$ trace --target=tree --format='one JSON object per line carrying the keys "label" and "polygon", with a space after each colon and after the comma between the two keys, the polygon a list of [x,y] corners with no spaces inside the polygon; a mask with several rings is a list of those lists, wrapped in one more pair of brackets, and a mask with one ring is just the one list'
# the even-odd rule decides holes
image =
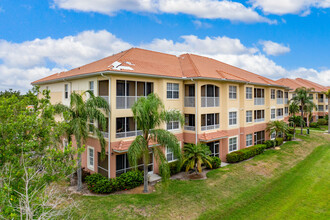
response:
{"label": "tree", "polygon": [[304,110],[304,111],[306,114],[307,123],[306,124],[309,128],[309,121],[311,121],[312,117],[312,113],[315,108],[317,111],[317,105],[316,105],[312,102],[310,102],[306,104]]}
{"label": "tree", "polygon": [[[291,99],[291,100],[296,102],[300,104],[300,109],[302,120],[304,117],[304,110],[306,109],[306,105],[313,103],[313,98],[309,96],[309,94],[313,89],[308,89],[304,87],[300,87],[302,88],[297,88],[295,91],[296,96]],[[303,134],[303,125],[301,121],[301,134]]]}
{"label": "tree", "polygon": [[293,133],[293,139],[295,139],[295,133],[296,133],[295,129],[297,124],[300,125],[301,125],[302,121],[304,125],[304,123],[305,123],[301,117],[301,116],[292,115],[291,117],[290,115],[289,122],[291,122],[293,125],[294,130]]}
{"label": "tree", "polygon": [[[137,166],[137,161],[142,159],[144,168],[144,193],[148,192],[148,172],[149,156],[150,150],[154,153],[155,159],[160,165],[160,170],[163,178],[165,179],[169,177],[169,168],[161,146],[165,146],[173,152],[174,156],[181,158],[181,150],[176,136],[167,130],[157,128],[163,123],[166,123],[172,121],[180,121],[183,125],[183,116],[179,111],[175,110],[166,111],[161,101],[158,96],[152,93],[146,97],[142,97],[137,100],[132,107],[132,110],[134,119],[137,124],[137,128],[142,131],[142,135],[137,136],[128,149],[128,156],[130,164]],[[151,142],[160,144],[150,149],[149,145]]]}
{"label": "tree", "polygon": [[299,104],[298,106],[297,102],[294,101],[290,103],[289,108],[289,113],[291,116],[294,115],[300,111],[299,108]]}
{"label": "tree", "polygon": [[279,137],[277,136],[281,133],[283,134],[287,131],[288,127],[287,124],[283,121],[272,121],[267,123],[266,131],[270,133],[271,134],[275,132],[275,137]]}
{"label": "tree", "polygon": [[198,143],[197,145],[195,144],[186,144],[184,147],[184,159],[182,164],[187,166],[186,167],[186,172],[187,172],[191,169],[195,170],[196,175],[197,174],[202,172],[202,167],[201,169],[202,164],[206,164],[209,165],[212,169],[211,160],[212,160],[210,156],[211,152],[208,146],[202,143]]}
{"label": "tree", "polygon": [[330,135],[330,89],[327,91],[323,93],[327,96],[328,100],[328,132]]}
{"label": "tree", "polygon": [[[81,153],[88,137],[92,133],[96,133],[100,143],[101,147],[101,158],[105,158],[105,140],[103,135],[101,131],[95,125],[88,123],[92,120],[96,120],[104,131],[107,123],[105,116],[101,110],[104,110],[106,115],[110,111],[108,102],[100,97],[96,97],[91,91],[87,91],[80,94],[73,92],[70,96],[70,105],[69,107],[62,104],[55,104],[56,113],[63,113],[63,116],[68,125],[66,132],[67,137],[70,142],[72,136],[74,136],[77,143],[77,147],[78,151],[77,156],[77,175],[78,179],[77,190],[80,191],[82,187],[81,162]],[[85,101],[83,97],[85,94],[89,94],[89,98]]]}

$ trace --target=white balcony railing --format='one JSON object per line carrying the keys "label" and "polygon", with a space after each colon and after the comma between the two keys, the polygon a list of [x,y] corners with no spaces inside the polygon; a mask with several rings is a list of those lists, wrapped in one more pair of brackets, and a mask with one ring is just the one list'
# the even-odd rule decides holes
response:
{"label": "white balcony railing", "polygon": [[277,119],[283,119],[283,115],[279,115],[281,116],[277,116]]}
{"label": "white balcony railing", "polygon": [[265,99],[263,98],[254,98],[254,105],[264,105],[265,103]]}
{"label": "white balcony railing", "polygon": [[109,104],[109,96],[98,96],[100,97],[107,101]]}
{"label": "white balcony railing", "polygon": [[212,125],[202,126],[201,129],[203,131],[208,130],[212,130],[217,129],[221,126],[218,124],[214,124],[216,125]]}
{"label": "white balcony railing", "polygon": [[255,119],[254,122],[257,122],[255,123],[260,122],[261,122],[265,121],[265,118],[258,118],[260,119]]}
{"label": "white balcony railing", "polygon": [[219,97],[201,97],[201,107],[218,107],[219,105]]}
{"label": "white balcony railing", "polygon": [[277,104],[283,104],[283,98],[277,98]]}
{"label": "white balcony railing", "polygon": [[116,108],[119,109],[127,109],[131,108],[136,101],[140,98],[146,96],[117,96],[116,99]]}
{"label": "white balcony railing", "polygon": [[284,98],[284,104],[290,104],[288,102],[288,98]]}
{"label": "white balcony railing", "polygon": [[109,138],[109,134],[110,133],[101,131],[102,135],[103,133],[104,138]]}
{"label": "white balcony railing", "polygon": [[142,131],[140,130],[135,130],[137,131],[132,131],[122,132],[116,133],[116,138],[119,138],[132,137],[140,135],[142,135]]}
{"label": "white balcony railing", "polygon": [[184,130],[193,131],[195,131],[195,126],[189,126],[185,125],[184,128]]}
{"label": "white balcony railing", "polygon": [[195,107],[195,97],[187,96],[184,98],[184,107]]}

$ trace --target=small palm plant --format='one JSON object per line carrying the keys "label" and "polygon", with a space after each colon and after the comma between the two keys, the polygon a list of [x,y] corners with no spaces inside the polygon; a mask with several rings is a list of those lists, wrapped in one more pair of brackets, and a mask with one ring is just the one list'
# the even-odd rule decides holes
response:
{"label": "small palm plant", "polygon": [[277,136],[281,133],[284,134],[288,129],[288,128],[287,124],[283,121],[272,121],[267,123],[266,131],[270,133],[270,134],[275,133],[275,137],[279,137]]}
{"label": "small palm plant", "polygon": [[295,135],[296,131],[295,132],[296,126],[297,124],[301,124],[300,125],[305,123],[301,117],[301,116],[292,115],[291,117],[290,115],[289,122],[291,122],[293,125],[293,129],[294,127],[293,134],[293,139],[295,139]]}
{"label": "small palm plant", "polygon": [[[96,97],[91,91],[87,91],[80,94],[73,92],[70,96],[70,105],[68,106],[61,104],[55,104],[55,113],[63,113],[64,118],[67,122],[68,126],[66,132],[69,141],[71,140],[71,136],[74,136],[77,143],[78,152],[77,159],[77,175],[78,179],[77,190],[80,191],[82,187],[81,160],[81,154],[82,148],[86,142],[90,131],[96,134],[99,140],[101,147],[101,158],[104,158],[105,154],[105,140],[103,135],[101,131],[95,126],[89,123],[90,120],[97,120],[101,127],[105,130],[106,124],[106,118],[101,109],[105,110],[105,113],[108,114],[110,110],[109,109],[109,105],[107,101],[100,97]],[[90,98],[85,101],[83,97],[87,92]]]}
{"label": "small palm plant", "polygon": [[[146,98],[142,97],[137,100],[132,107],[133,115],[134,119],[137,124],[138,129],[142,131],[142,135],[137,136],[128,149],[128,156],[130,164],[136,167],[138,160],[142,159],[144,166],[144,192],[148,193],[148,174],[149,154],[152,150],[156,160],[160,165],[160,170],[163,178],[165,179],[169,177],[169,168],[165,156],[161,147],[165,146],[173,152],[174,156],[180,159],[181,157],[181,148],[175,135],[168,131],[163,129],[159,129],[159,126],[163,123],[174,121],[180,121],[182,125],[184,119],[179,110],[172,110],[166,111],[159,97],[152,93]],[[157,142],[159,144],[150,148],[151,143]]]}
{"label": "small palm plant", "polygon": [[202,143],[198,143],[197,145],[195,144],[186,144],[184,147],[184,159],[182,165],[186,165],[186,172],[188,172],[192,168],[195,172],[197,174],[202,172],[202,164],[206,164],[210,166],[212,169],[211,160],[212,160],[210,156],[211,152],[208,146]]}
{"label": "small palm plant", "polygon": [[327,91],[323,93],[327,96],[328,100],[328,132],[330,135],[330,89]]}

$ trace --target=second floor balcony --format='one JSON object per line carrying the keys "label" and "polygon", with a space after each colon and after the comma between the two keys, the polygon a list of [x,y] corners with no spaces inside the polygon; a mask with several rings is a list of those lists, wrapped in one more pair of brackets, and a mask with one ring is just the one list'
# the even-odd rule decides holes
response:
{"label": "second floor balcony", "polygon": [[283,98],[277,98],[277,104],[283,104],[284,102]]}
{"label": "second floor balcony", "polygon": [[195,107],[195,97],[187,96],[184,98],[184,107]]}
{"label": "second floor balcony", "polygon": [[220,103],[219,100],[219,87],[215,86],[216,85],[206,84],[208,85],[203,85],[201,88],[201,107],[218,107]]}
{"label": "second floor balcony", "polygon": [[117,109],[130,109],[137,100],[142,97],[147,97],[145,96],[117,96],[116,99],[116,105]]}
{"label": "second floor balcony", "polygon": [[140,130],[136,130],[132,131],[118,132],[116,134],[116,138],[121,138],[132,137],[140,135],[142,135],[142,131]]}
{"label": "second floor balcony", "polygon": [[220,125],[219,124],[215,124],[213,125],[209,125],[201,126],[201,130],[204,131],[208,130],[212,130],[220,128]]}
{"label": "second floor balcony", "polygon": [[265,99],[263,98],[254,98],[254,105],[264,105],[265,103]]}
{"label": "second floor balcony", "polygon": [[219,105],[219,97],[201,97],[201,107],[218,107]]}

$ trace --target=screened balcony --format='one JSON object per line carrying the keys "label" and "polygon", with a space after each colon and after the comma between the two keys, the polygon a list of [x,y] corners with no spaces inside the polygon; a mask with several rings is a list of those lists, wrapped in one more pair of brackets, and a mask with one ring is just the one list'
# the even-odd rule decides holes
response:
{"label": "screened balcony", "polygon": [[218,107],[219,105],[219,87],[218,87],[214,85],[205,85],[201,87],[201,107]]}
{"label": "screened balcony", "polygon": [[254,122],[261,122],[265,121],[265,111],[263,110],[255,110],[254,113]]}
{"label": "screened balcony", "polygon": [[191,85],[185,85],[185,94],[184,103],[184,107],[195,107],[195,85],[193,84]]}
{"label": "screened balcony", "polygon": [[211,114],[202,114],[201,117],[201,129],[202,131],[218,129],[220,127],[219,122],[219,113],[213,113]]}
{"label": "screened balcony", "polygon": [[256,88],[254,88],[254,105],[264,105],[265,103],[264,93],[264,89]]}
{"label": "screened balcony", "polygon": [[142,135],[142,131],[138,130],[137,131],[137,126],[135,122],[133,117],[122,117],[120,118],[116,118],[116,138],[120,138],[131,137],[135,136]]}
{"label": "screened balcony", "polygon": [[284,94],[283,91],[279,90],[277,90],[277,104],[283,104],[284,103],[283,94]]}
{"label": "screened balcony", "polygon": [[193,131],[195,131],[195,115],[193,114],[185,114],[185,121],[184,130]]}
{"label": "screened balcony", "polygon": [[109,126],[108,122],[108,118],[106,118],[106,125],[104,130],[103,128],[98,122],[98,127],[99,131],[103,134],[104,138],[109,138],[109,133],[108,126]]}
{"label": "screened balcony", "polygon": [[99,94],[98,96],[103,98],[104,99],[108,102],[109,102],[109,80],[101,80],[103,81],[98,81],[98,94]]}

